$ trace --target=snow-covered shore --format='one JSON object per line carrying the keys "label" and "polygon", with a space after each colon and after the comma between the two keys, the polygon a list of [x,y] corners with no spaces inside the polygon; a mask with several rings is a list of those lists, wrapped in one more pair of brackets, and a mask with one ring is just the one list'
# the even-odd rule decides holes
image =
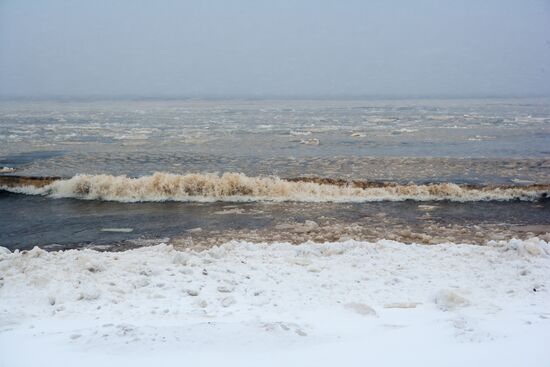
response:
{"label": "snow-covered shore", "polygon": [[351,241],[336,243],[292,245],[233,242],[201,252],[178,251],[165,244],[117,253],[82,250],[46,252],[36,248],[28,252],[11,253],[0,247],[0,366],[61,366],[236,365],[287,365],[416,366],[549,366],[550,350],[546,347],[550,336],[550,243],[534,238],[526,241],[515,240],[481,246],[464,244],[408,245],[391,241],[372,243]]}

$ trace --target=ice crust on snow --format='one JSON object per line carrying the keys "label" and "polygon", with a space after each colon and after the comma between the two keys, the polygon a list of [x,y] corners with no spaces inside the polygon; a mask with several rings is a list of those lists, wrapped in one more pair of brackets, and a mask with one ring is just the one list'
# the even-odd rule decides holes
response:
{"label": "ice crust on snow", "polygon": [[[116,354],[126,363],[146,365],[147,358],[137,360],[134,354],[146,349],[170,365],[181,360],[182,353],[196,363],[228,348],[235,351],[234,365],[242,365],[243,358],[251,358],[251,366],[262,362],[252,350],[292,350],[302,362],[331,350],[348,354],[350,365],[364,360],[364,344],[383,343],[370,352],[374,356],[392,353],[394,340],[410,343],[417,339],[438,344],[452,353],[465,348],[473,354],[480,343],[489,349],[508,340],[526,344],[526,349],[538,347],[550,326],[550,297],[547,291],[550,271],[549,243],[536,238],[524,241],[492,242],[487,247],[463,244],[409,245],[387,240],[374,243],[350,241],[332,243],[291,245],[286,243],[261,244],[242,242],[231,242],[202,251],[179,251],[165,244],[120,252],[97,252],[89,249],[47,252],[37,248],[27,251],[0,250],[0,345],[6,346],[2,357],[11,362],[18,360],[16,345],[33,345],[51,358],[70,361],[78,356],[84,365],[97,365],[99,356]],[[541,367],[550,355],[542,347],[533,351]],[[498,362],[502,366],[510,365],[520,356],[514,354]],[[12,365],[33,365],[30,355],[25,363]],[[332,364],[329,356],[318,364]],[[438,365],[440,360],[422,365]]]}

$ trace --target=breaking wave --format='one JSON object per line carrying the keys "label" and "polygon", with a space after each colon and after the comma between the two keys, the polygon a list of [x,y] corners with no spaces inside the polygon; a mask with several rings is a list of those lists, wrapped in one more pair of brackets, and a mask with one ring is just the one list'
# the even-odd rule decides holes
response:
{"label": "breaking wave", "polygon": [[377,183],[365,181],[351,181],[322,178],[300,178],[284,179],[277,177],[250,177],[240,173],[208,174],[195,173],[182,175],[157,172],[152,175],[135,178],[102,174],[98,175],[77,175],[69,179],[46,178],[36,179],[19,177],[8,182],[6,175],[0,182],[0,188],[6,191],[33,195],[42,195],[54,198],[70,198],[126,202],[158,202],[165,201],[202,202],[225,201],[230,202],[253,201],[267,201],[282,202],[286,201],[307,202],[358,202],[414,200],[419,201],[436,201],[445,200],[461,202],[471,201],[512,200],[535,201],[549,197],[550,184],[537,184],[526,186],[478,186],[449,183],[417,184]]}

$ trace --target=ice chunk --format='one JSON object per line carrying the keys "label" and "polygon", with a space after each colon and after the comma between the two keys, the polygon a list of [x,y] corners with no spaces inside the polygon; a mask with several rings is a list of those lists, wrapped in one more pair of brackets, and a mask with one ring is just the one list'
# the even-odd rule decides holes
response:
{"label": "ice chunk", "polygon": [[131,228],[102,228],[101,231],[104,232],[112,232],[129,233],[133,231],[133,229]]}
{"label": "ice chunk", "polygon": [[11,167],[0,167],[0,173],[11,173],[15,171],[15,169]]}

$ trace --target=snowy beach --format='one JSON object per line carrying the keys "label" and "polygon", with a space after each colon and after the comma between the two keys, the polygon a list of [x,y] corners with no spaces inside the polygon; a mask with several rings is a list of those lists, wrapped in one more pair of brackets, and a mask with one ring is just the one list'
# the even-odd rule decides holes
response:
{"label": "snowy beach", "polygon": [[425,366],[548,366],[550,352],[546,346],[550,328],[550,244],[536,237],[525,241],[515,240],[489,243],[485,246],[462,244],[416,245],[384,240],[374,243],[351,241],[333,243],[292,245],[283,243],[263,244],[232,242],[203,251],[180,251],[164,244],[120,252],[97,252],[89,249],[48,252],[38,249],[12,253],[3,248],[0,258],[0,366],[74,366],[219,365],[335,365],[363,366],[370,363],[380,366],[420,365]]}
{"label": "snowy beach", "polygon": [[0,0],[0,367],[334,367],[550,367],[550,26],[550,1],[193,1],[32,1]]}

